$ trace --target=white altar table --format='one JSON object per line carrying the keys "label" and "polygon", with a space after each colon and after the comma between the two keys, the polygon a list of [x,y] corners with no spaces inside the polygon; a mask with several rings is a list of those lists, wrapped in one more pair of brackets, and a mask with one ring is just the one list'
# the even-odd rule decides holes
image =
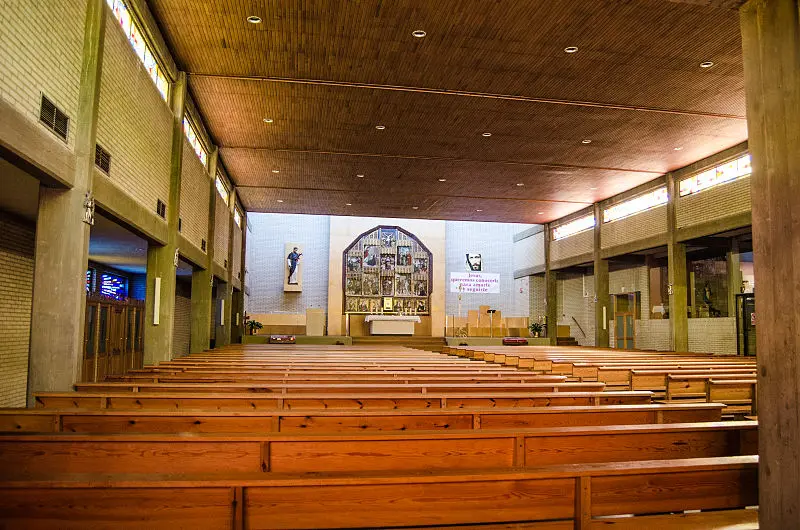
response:
{"label": "white altar table", "polygon": [[421,323],[420,317],[411,315],[366,315],[365,322],[370,324],[370,335],[414,335],[414,323]]}

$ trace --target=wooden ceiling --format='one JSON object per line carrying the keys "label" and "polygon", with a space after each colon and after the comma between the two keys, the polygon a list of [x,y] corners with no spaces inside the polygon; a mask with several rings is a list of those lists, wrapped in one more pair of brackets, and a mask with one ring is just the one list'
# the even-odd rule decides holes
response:
{"label": "wooden ceiling", "polygon": [[[180,68],[189,74],[189,88],[247,211],[485,220],[534,223],[555,219],[747,139],[741,48],[736,0],[527,0],[512,2],[481,0],[326,0],[289,2],[246,0],[147,0]],[[428,33],[423,39],[411,35],[418,28]],[[260,25],[246,22],[253,15],[262,18]],[[713,68],[699,68],[703,61],[714,61]],[[578,53],[564,53],[568,46],[578,46]]]}

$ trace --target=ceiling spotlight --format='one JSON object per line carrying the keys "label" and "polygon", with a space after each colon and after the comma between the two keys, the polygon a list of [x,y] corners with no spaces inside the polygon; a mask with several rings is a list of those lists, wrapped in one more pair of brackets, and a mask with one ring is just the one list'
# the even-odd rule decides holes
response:
{"label": "ceiling spotlight", "polygon": [[260,17],[256,16],[248,16],[247,19],[248,22],[252,24],[258,24],[262,22],[262,20]]}
{"label": "ceiling spotlight", "polygon": [[599,188],[595,187],[590,187],[590,190],[596,190]]}
{"label": "ceiling spotlight", "polygon": [[516,186],[518,187],[522,187],[526,185],[523,183],[517,183]]}
{"label": "ceiling spotlight", "polygon": [[417,206],[412,206],[412,209],[417,210],[420,208]]}
{"label": "ceiling spotlight", "polygon": [[422,38],[426,36],[426,32],[423,30],[416,30],[412,32],[412,35],[417,38]]}
{"label": "ceiling spotlight", "polygon": [[273,123],[274,120],[271,118],[263,118],[263,122],[268,123]]}
{"label": "ceiling spotlight", "polygon": [[359,178],[364,178],[364,175],[362,174],[357,174],[356,177]]}
{"label": "ceiling spotlight", "polygon": [[488,137],[492,136],[492,133],[490,132],[486,132],[482,133],[483,138],[484,137]]}
{"label": "ceiling spotlight", "polygon": [[546,213],[541,211],[536,213],[539,215],[543,215]]}
{"label": "ceiling spotlight", "polygon": [[675,146],[674,151],[679,151],[683,149],[683,148],[679,146],[680,147],[676,147]]}
{"label": "ceiling spotlight", "polygon": [[273,169],[272,172],[273,173],[278,174],[276,173],[280,173],[280,170],[277,169]]}
{"label": "ceiling spotlight", "polygon": [[578,51],[578,47],[574,46],[569,46],[564,49],[564,52],[571,54],[575,53]]}
{"label": "ceiling spotlight", "polygon": [[580,143],[584,144],[588,144],[592,143],[592,140],[588,139],[585,139]]}
{"label": "ceiling spotlight", "polygon": [[447,179],[443,178],[439,178],[438,181],[441,182],[446,182]]}
{"label": "ceiling spotlight", "polygon": [[352,203],[346,203],[346,206],[352,206]]}
{"label": "ceiling spotlight", "polygon": [[277,201],[278,203],[282,203],[285,201],[281,199],[278,199]]}
{"label": "ceiling spotlight", "polygon": [[714,66],[715,64],[714,62],[710,61],[701,62],[699,66],[702,68],[710,68]]}
{"label": "ceiling spotlight", "polygon": [[378,125],[374,127],[378,130],[384,130],[385,128],[386,127],[382,125]]}
{"label": "ceiling spotlight", "polygon": [[481,212],[484,210],[480,209],[476,209],[476,212]]}

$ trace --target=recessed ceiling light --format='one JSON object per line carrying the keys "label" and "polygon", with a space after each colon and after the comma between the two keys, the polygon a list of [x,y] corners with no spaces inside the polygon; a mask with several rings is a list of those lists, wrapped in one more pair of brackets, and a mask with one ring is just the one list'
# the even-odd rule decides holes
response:
{"label": "recessed ceiling light", "polygon": [[490,132],[486,132],[482,133],[483,138],[484,137],[488,137],[492,136],[492,133]]}
{"label": "recessed ceiling light", "polygon": [[525,184],[523,183],[517,183],[516,186],[521,187],[525,186]]}
{"label": "recessed ceiling light", "polygon": [[280,170],[277,169],[273,169],[272,172],[273,173],[278,174],[276,173],[280,173]]}
{"label": "recessed ceiling light", "polygon": [[247,19],[248,22],[254,24],[258,24],[262,22],[262,20],[260,17],[256,16],[248,16]]}
{"label": "recessed ceiling light", "polygon": [[679,146],[680,147],[675,147],[674,149],[675,151],[679,151],[683,149],[683,148]]}
{"label": "recessed ceiling light", "polygon": [[384,130],[385,128],[385,126],[381,125],[377,125],[374,127],[378,130]]}
{"label": "recessed ceiling light", "polygon": [[412,32],[412,35],[417,38],[422,38],[426,36],[426,32],[423,30],[416,30]]}
{"label": "recessed ceiling light", "polygon": [[715,64],[714,62],[710,61],[701,62],[699,66],[702,68],[710,68],[714,66]]}
{"label": "recessed ceiling light", "polygon": [[278,199],[277,201],[278,203],[282,203],[285,201],[281,199]]}
{"label": "recessed ceiling light", "polygon": [[352,203],[346,203],[346,206],[352,206]]}
{"label": "recessed ceiling light", "polygon": [[420,208],[417,206],[412,206],[412,209],[417,210]]}
{"label": "recessed ceiling light", "polygon": [[448,180],[445,178],[439,178],[438,181],[441,182],[445,182]]}
{"label": "recessed ceiling light", "polygon": [[569,46],[564,49],[565,52],[569,54],[575,53],[578,51],[578,47],[574,46]]}
{"label": "recessed ceiling light", "polygon": [[481,212],[484,210],[480,209],[476,209],[476,212]]}
{"label": "recessed ceiling light", "polygon": [[588,139],[585,139],[580,143],[584,144],[588,144],[592,143],[592,140]]}
{"label": "recessed ceiling light", "polygon": [[359,178],[364,178],[364,175],[362,174],[357,174],[356,177]]}
{"label": "recessed ceiling light", "polygon": [[271,118],[263,118],[263,121],[266,123],[273,123],[274,120]]}
{"label": "recessed ceiling light", "polygon": [[595,187],[591,187],[590,190],[596,190],[599,188]]}
{"label": "recessed ceiling light", "polygon": [[539,211],[541,212],[537,212],[538,215],[544,215],[545,212]]}

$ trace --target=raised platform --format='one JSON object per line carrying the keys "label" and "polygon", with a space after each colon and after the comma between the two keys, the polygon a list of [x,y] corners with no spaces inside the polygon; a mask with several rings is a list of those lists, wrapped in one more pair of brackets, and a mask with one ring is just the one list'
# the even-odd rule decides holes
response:
{"label": "raised platform", "polygon": [[[349,346],[353,344],[353,340],[351,337],[343,336],[314,336],[296,335],[296,344],[317,345],[335,345],[338,343]],[[260,334],[258,335],[247,335],[243,336],[243,344],[267,344],[269,341],[269,334]]]}
{"label": "raised platform", "polygon": [[[503,337],[492,338],[484,337],[447,337],[446,342],[448,346],[456,346],[460,345],[475,346],[502,346]],[[550,344],[548,338],[535,338],[527,337],[528,345],[533,346],[547,346]]]}

